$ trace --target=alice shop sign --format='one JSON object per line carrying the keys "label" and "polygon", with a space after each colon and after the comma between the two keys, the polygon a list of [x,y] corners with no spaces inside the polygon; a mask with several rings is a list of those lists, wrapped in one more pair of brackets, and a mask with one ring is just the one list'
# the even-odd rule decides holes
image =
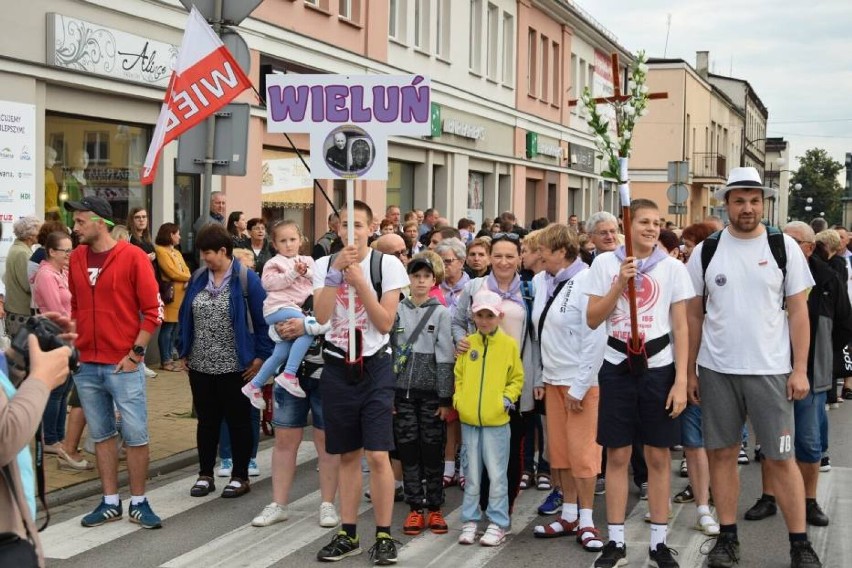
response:
{"label": "alice shop sign", "polygon": [[442,133],[451,134],[457,136],[474,140],[485,140],[486,127],[470,123],[454,118],[442,118],[442,107],[436,103],[432,103],[431,107],[430,124],[430,137],[439,137]]}
{"label": "alice shop sign", "polygon": [[558,160],[563,159],[563,151],[560,145],[540,142],[538,138],[538,134],[529,130],[526,135],[526,154],[527,158],[533,158],[540,155],[554,158]]}

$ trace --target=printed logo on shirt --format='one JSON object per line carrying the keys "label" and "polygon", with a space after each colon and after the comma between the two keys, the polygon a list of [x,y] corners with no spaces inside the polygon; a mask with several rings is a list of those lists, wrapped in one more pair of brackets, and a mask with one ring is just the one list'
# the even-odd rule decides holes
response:
{"label": "printed logo on shirt", "polygon": [[101,271],[101,269],[96,267],[89,267],[88,270],[89,277],[89,281],[91,286],[95,286]]}
{"label": "printed logo on shirt", "polygon": [[727,283],[727,279],[725,275],[720,273],[721,274],[716,275],[716,276],[714,280],[715,284],[720,287],[724,286]]}
{"label": "printed logo on shirt", "polygon": [[479,354],[477,350],[471,350],[470,353],[470,359],[471,361],[475,361],[479,358]]}

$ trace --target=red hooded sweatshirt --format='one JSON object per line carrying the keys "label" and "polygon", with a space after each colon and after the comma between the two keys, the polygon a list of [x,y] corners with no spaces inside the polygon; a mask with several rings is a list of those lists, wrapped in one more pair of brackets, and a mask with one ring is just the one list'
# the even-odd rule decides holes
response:
{"label": "red hooded sweatshirt", "polygon": [[80,353],[80,361],[85,363],[116,364],[131,352],[140,328],[153,334],[162,321],[163,307],[151,262],[143,250],[124,241],[119,241],[106,258],[95,285],[90,284],[87,259],[89,246],[79,245],[70,256],[69,287],[72,295],[71,316],[76,321],[78,337],[75,344]]}

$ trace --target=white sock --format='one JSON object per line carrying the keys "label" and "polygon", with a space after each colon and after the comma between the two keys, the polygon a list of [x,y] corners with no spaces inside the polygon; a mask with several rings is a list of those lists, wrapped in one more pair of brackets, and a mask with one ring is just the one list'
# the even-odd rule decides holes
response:
{"label": "white sock", "polygon": [[563,503],[561,515],[561,518],[567,522],[573,522],[577,520],[578,516],[578,505],[575,503]]}
{"label": "white sock", "polygon": [[622,547],[625,545],[624,534],[624,524],[609,524],[608,527],[609,540],[615,542],[618,546]]}
{"label": "white sock", "polygon": [[666,544],[667,528],[667,524],[656,524],[652,523],[650,529],[650,550],[656,550],[659,543]]}
{"label": "white sock", "polygon": [[120,503],[120,498],[119,494],[114,494],[112,495],[104,495],[104,500],[108,505],[113,506],[118,506]]}
{"label": "white sock", "polygon": [[394,487],[395,485],[395,489],[399,488],[403,486],[403,482],[400,480],[395,480]]}
{"label": "white sock", "polygon": [[697,510],[699,517],[705,515],[711,515],[711,511],[709,505],[699,505],[698,507],[697,505]]}
{"label": "white sock", "polygon": [[593,515],[592,514],[592,509],[579,509],[579,528],[589,528],[594,527]]}
{"label": "white sock", "polygon": [[455,474],[455,461],[444,461],[444,476],[451,477]]}
{"label": "white sock", "polygon": [[131,505],[137,505],[145,501],[147,496],[143,495],[141,496],[131,496]]}

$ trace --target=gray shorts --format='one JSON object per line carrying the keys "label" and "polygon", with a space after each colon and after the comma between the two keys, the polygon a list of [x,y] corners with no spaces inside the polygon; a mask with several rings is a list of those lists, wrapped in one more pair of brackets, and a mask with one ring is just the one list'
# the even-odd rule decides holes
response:
{"label": "gray shorts", "polygon": [[748,415],[764,456],[773,460],[784,460],[794,458],[794,403],[787,399],[787,374],[769,375],[737,375],[721,373],[699,366],[698,372],[699,378],[704,440],[706,449],[718,449],[740,445],[742,438],[742,428]]}

